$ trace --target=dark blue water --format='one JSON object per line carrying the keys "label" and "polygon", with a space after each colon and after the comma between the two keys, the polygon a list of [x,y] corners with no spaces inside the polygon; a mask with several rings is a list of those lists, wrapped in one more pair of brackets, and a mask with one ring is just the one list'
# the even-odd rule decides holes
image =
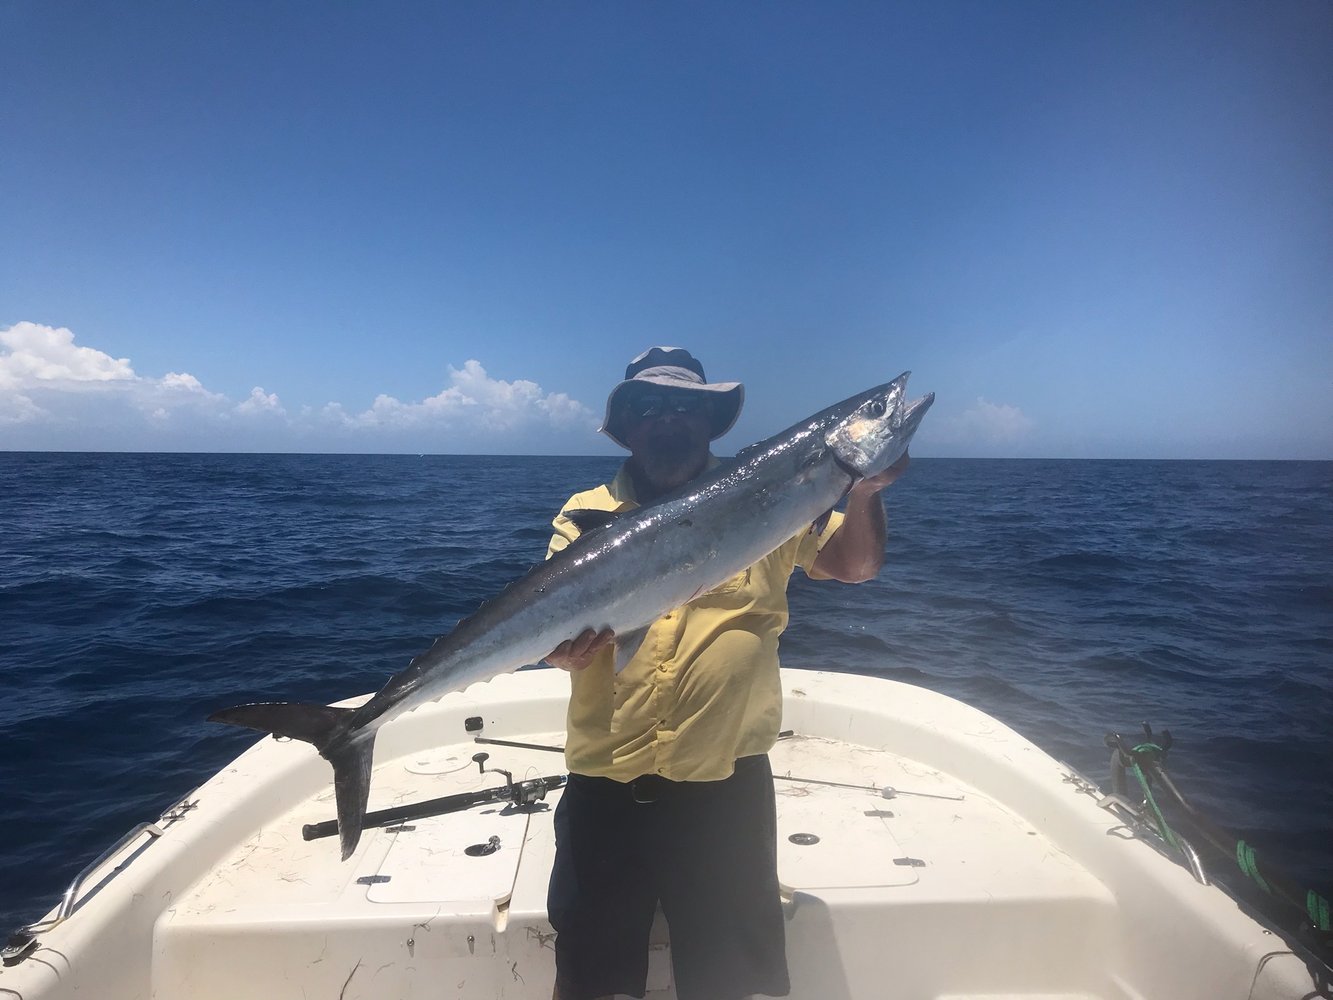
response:
{"label": "dark blue water", "polygon": [[[614,460],[581,458],[60,454],[0,453],[0,924],[0,932],[39,915],[83,864],[136,822],[154,818],[251,742],[247,734],[202,721],[209,711],[257,696],[331,701],[375,688],[443,631],[543,555],[552,514],[569,494],[609,477]],[[1169,762],[1178,781],[1215,819],[1240,830],[1269,859],[1328,896],[1333,885],[1333,670],[1333,463],[918,460],[889,494],[891,554],[879,581],[855,587],[796,579],[783,655],[788,664],[886,675],[967,699],[1097,780],[1107,775],[1106,731],[1135,731],[1142,720],[1171,729],[1177,741]]]}

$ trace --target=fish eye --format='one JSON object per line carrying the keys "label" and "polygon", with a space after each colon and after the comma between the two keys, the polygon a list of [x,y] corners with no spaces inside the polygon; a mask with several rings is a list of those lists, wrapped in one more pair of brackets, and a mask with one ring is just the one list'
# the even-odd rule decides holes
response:
{"label": "fish eye", "polygon": [[886,411],[886,405],[883,400],[878,398],[870,401],[867,408],[871,416],[876,417],[880,417],[884,415]]}

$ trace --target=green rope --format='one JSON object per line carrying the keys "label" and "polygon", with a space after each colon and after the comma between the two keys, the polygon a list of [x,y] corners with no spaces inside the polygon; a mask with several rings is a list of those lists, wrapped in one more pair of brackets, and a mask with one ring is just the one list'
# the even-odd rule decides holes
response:
{"label": "green rope", "polygon": [[1266,892],[1272,893],[1271,887],[1259,872],[1253,848],[1242,839],[1237,841],[1236,848],[1236,857],[1237,863],[1242,873],[1249,877]]}
{"label": "green rope", "polygon": [[1330,921],[1330,905],[1328,900],[1312,890],[1307,890],[1307,912],[1312,922],[1318,930],[1327,932],[1333,930],[1333,925]]}
{"label": "green rope", "polygon": [[[1140,765],[1135,760],[1131,766],[1143,790],[1146,804],[1150,806],[1155,816],[1163,839],[1173,847],[1183,850],[1166,821],[1152,794],[1148,780]],[[1314,927],[1323,932],[1333,931],[1333,920],[1330,913],[1331,908],[1329,900],[1313,890],[1306,890],[1306,911]],[[1259,871],[1254,849],[1242,839],[1236,842],[1236,860],[1241,872],[1252,880],[1266,892],[1272,894],[1272,888]],[[1154,753],[1165,754],[1165,750],[1158,744],[1147,742],[1134,746],[1133,753]]]}
{"label": "green rope", "polygon": [[1142,787],[1146,802],[1152,809],[1158,823],[1159,831],[1165,841],[1178,850],[1183,850],[1173,834],[1153,796],[1147,779],[1137,761],[1133,761],[1132,765],[1134,772]]}

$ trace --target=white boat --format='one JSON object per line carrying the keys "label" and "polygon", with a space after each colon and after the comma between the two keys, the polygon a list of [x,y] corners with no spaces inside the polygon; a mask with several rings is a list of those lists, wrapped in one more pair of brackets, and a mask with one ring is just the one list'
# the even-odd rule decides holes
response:
{"label": "white boat", "polygon": [[[1285,1000],[1320,995],[1320,968],[1215,885],[1203,884],[1088,781],[998,721],[948,697],[882,678],[784,669],[786,729],[771,757],[778,782],[779,857],[793,998],[964,1000]],[[491,804],[368,830],[345,864],[333,839],[304,839],[304,828],[333,817],[330,769],[307,744],[264,738],[159,820],[134,831],[95,865],[28,939],[13,939],[0,979],[0,997],[189,1000],[355,998],[549,998],[554,974],[553,934],[544,909],[553,848],[552,808],[559,790],[528,806]],[[557,670],[526,670],[456,693],[404,715],[380,732],[371,810],[507,784],[491,767],[512,772],[513,782],[558,775],[569,681]],[[659,918],[650,957],[649,998],[674,998],[668,935]],[[482,775],[474,754],[490,752]]]}

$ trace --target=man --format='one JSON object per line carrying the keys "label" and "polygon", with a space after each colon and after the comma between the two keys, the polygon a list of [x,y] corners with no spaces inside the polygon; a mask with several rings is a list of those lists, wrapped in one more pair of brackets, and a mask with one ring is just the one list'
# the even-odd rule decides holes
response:
{"label": "man", "polygon": [[[653,623],[640,649],[619,675],[614,674],[611,631],[587,629],[549,654],[547,661],[572,673],[566,756],[570,777],[555,815],[557,849],[547,906],[557,934],[556,1000],[590,1000],[619,993],[644,995],[649,931],[659,902],[668,922],[676,987],[680,1000],[735,1000],[753,994],[788,994],[784,925],[777,878],[774,786],[767,754],[776,741],[782,716],[777,643],[788,617],[785,587],[798,564],[812,578],[857,583],[873,578],[882,565],[887,525],[879,493],[905,469],[907,456],[892,468],[851,488],[844,513],[790,540],[742,573]],[[685,349],[656,346],[633,360],[608,399],[602,431],[632,454],[610,483],[572,497],[555,519],[549,555],[564,548],[579,532],[563,512],[580,508],[617,511],[650,504],[689,482],[716,462],[708,446],[733,426],[744,400],[741,383],[707,383],[702,365]]]}

